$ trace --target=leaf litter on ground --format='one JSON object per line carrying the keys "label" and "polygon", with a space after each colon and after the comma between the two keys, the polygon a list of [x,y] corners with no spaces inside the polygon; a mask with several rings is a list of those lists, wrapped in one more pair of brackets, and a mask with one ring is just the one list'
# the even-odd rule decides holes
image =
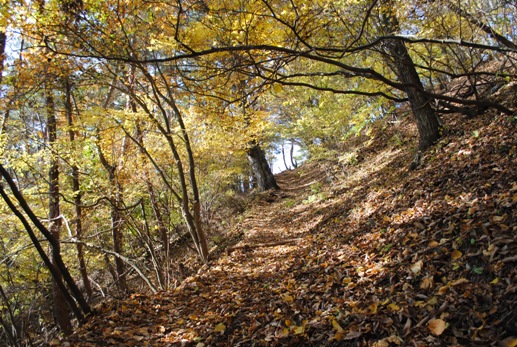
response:
{"label": "leaf litter on ground", "polygon": [[[516,218],[517,190],[517,162],[516,119],[495,113],[489,113],[467,121],[454,113],[446,119],[448,134],[423,156],[423,166],[414,171],[407,171],[416,132],[408,118],[387,129],[375,128],[374,138],[353,149],[360,160],[351,164],[333,160],[314,162],[276,176],[283,193],[260,193],[226,237],[238,237],[241,245],[266,244],[293,239],[298,241],[263,247],[244,247],[218,255],[174,290],[154,294],[137,293],[124,300],[104,302],[97,306],[95,314],[73,335],[60,341],[60,345],[81,346],[471,346],[516,346],[517,326]],[[388,139],[396,134],[404,147],[388,146]]]}

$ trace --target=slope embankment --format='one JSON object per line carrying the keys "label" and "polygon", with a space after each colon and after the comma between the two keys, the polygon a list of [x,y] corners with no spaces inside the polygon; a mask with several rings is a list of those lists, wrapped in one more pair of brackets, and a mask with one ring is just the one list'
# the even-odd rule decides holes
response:
{"label": "slope embankment", "polygon": [[134,294],[128,300],[100,304],[93,317],[70,338],[59,343],[77,346],[453,346],[516,346],[517,271],[515,266],[517,261],[517,158],[516,119],[494,112],[467,121],[459,115],[450,115],[446,121],[448,132],[433,148],[424,154],[421,167],[414,171],[407,170],[415,143],[415,132],[408,119],[380,126],[355,146],[344,147],[340,158],[306,164],[296,170],[277,175],[281,191],[255,195],[229,234],[238,235],[239,241],[186,280],[176,290],[155,295]]}

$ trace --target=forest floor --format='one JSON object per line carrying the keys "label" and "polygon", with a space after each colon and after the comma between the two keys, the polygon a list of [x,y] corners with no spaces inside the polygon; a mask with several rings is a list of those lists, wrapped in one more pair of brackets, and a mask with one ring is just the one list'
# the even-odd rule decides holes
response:
{"label": "forest floor", "polygon": [[517,346],[517,213],[517,117],[488,112],[469,120],[456,113],[445,118],[446,135],[422,156],[422,165],[412,172],[408,170],[416,141],[415,130],[409,117],[377,124],[368,135],[350,140],[337,159],[312,162],[277,176],[281,191],[255,194],[223,238],[236,241],[216,251],[208,264],[186,279],[174,290],[152,294],[133,294],[126,300],[105,302],[96,307],[96,313],[73,336],[59,342],[64,346],[389,346]]}

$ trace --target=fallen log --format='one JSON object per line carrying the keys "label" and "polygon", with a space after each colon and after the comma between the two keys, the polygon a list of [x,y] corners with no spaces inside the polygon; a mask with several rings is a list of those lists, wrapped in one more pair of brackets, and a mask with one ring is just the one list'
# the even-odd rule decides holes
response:
{"label": "fallen log", "polygon": [[301,238],[293,238],[295,239],[290,239],[282,240],[274,242],[263,243],[253,244],[247,244],[235,246],[228,247],[226,250],[227,255],[236,250],[241,249],[245,250],[246,251],[253,249],[265,247],[272,247],[286,244],[295,243],[303,239]]}

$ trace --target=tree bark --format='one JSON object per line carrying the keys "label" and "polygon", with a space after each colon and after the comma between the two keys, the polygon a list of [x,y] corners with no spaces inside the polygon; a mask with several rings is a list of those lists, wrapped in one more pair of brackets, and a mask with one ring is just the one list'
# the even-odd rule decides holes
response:
{"label": "tree bark", "polygon": [[[123,254],[123,236],[122,231],[123,219],[120,211],[120,207],[122,203],[122,189],[118,180],[117,173],[118,166],[116,160],[114,160],[114,165],[109,163],[100,145],[97,145],[100,161],[107,172],[111,190],[109,195],[111,224],[113,247],[114,252],[121,255]],[[125,273],[124,261],[119,257],[115,257],[115,266],[116,270],[114,280],[119,290],[123,293],[127,293],[128,291],[127,283]],[[107,108],[111,101],[115,89],[116,79],[115,76],[103,106],[105,108]],[[105,259],[108,265],[108,269],[110,269],[109,258],[107,255]],[[97,136],[100,141],[100,135],[98,134]],[[111,271],[109,272],[113,275],[114,273]]]}
{"label": "tree bark", "polygon": [[295,143],[294,139],[291,139],[290,157],[290,160],[293,167],[295,170],[298,166],[298,165],[297,161],[294,158],[294,153]]}
{"label": "tree bark", "polygon": [[[59,303],[66,308],[66,302],[81,324],[84,319],[84,314],[89,314],[91,310],[67,269],[61,258],[59,247],[59,239],[55,239],[52,233],[43,225],[30,208],[17,187],[7,170],[0,163],[0,175],[5,179],[18,203],[37,229],[41,232],[49,243],[52,251],[51,259],[45,252],[29,223],[23,215],[17,208],[3,189],[3,185],[0,185],[0,194],[14,215],[21,221],[38,253],[49,270],[53,280],[54,287],[57,287],[63,298]],[[6,34],[2,30],[0,33],[0,84],[2,80],[3,64],[5,57]],[[53,99],[47,101],[47,117],[52,114],[55,130],[57,127]],[[72,293],[68,292],[64,282],[65,281]],[[2,130],[5,126],[6,118],[3,123]],[[69,318],[67,309],[65,317]],[[53,136],[57,135],[54,129]],[[59,197],[59,190],[56,195]],[[53,182],[57,184],[58,180]]]}
{"label": "tree bark", "polygon": [[[56,248],[57,242],[49,231],[36,216],[30,208],[15,184],[12,178],[5,168],[0,163],[0,174],[7,182],[14,196],[23,210],[27,215],[31,221],[44,236],[51,246],[52,250],[52,255],[57,261],[55,267],[51,260],[45,252],[28,221],[14,204],[0,184],[0,194],[12,212],[20,221],[24,226],[32,242],[38,253],[49,270],[54,280],[64,295],[66,302],[68,303],[77,319],[82,323],[84,320],[84,314],[89,314],[91,310],[60,257],[59,253],[55,252]],[[67,291],[63,279],[71,290],[72,294]],[[80,308],[76,305],[80,304]]]}
{"label": "tree bark", "polygon": [[[384,48],[388,55],[387,59],[390,66],[395,73],[400,82],[406,85],[404,89],[407,95],[416,122],[419,135],[419,150],[423,151],[430,147],[440,138],[441,132],[440,122],[432,106],[433,99],[424,94],[424,89],[414,64],[403,41],[396,39],[386,40]],[[381,15],[385,31],[391,35],[396,33],[399,29],[399,24],[398,20],[393,13],[393,4],[392,0],[384,0],[380,3],[386,7]]]}
{"label": "tree bark", "polygon": [[[123,238],[122,231],[123,219],[119,209],[122,200],[121,193],[121,188],[118,182],[116,172],[117,167],[108,163],[99,147],[99,152],[102,163],[108,173],[108,179],[110,183],[110,187],[112,191],[109,198],[111,211],[110,212],[113,246],[114,253],[123,254]],[[126,280],[124,263],[122,259],[115,257],[116,276],[115,280],[118,287],[121,292],[126,293],[128,292],[127,282]]]}
{"label": "tree bark", "polygon": [[[162,244],[163,250],[161,256],[161,261],[156,261],[159,282],[161,289],[167,290],[169,281],[168,280],[170,272],[169,270],[170,260],[170,246],[168,233],[162,212],[158,203],[158,198],[150,178],[150,174],[146,167],[143,167],[144,177],[150,202],[158,229],[158,233]],[[145,149],[144,151],[143,133],[139,124],[137,122],[136,129],[136,139],[138,142],[142,163],[145,163],[146,159]],[[136,104],[134,107],[136,113]],[[144,209],[143,203],[141,208]]]}
{"label": "tree bark", "polygon": [[[181,136],[187,153],[189,168],[190,187],[192,191],[193,198],[192,207],[192,214],[194,230],[192,231],[197,234],[197,238],[199,243],[199,248],[201,257],[205,263],[208,261],[209,250],[208,249],[208,244],[201,220],[201,207],[199,191],[197,183],[197,179],[195,173],[195,162],[191,144],[185,124],[183,120],[182,114],[173,98],[172,93],[169,88],[169,103],[173,110],[181,130]],[[184,202],[189,198],[184,193]]]}
{"label": "tree bark", "polygon": [[0,31],[0,83],[2,83],[2,76],[4,64],[5,56],[6,35],[6,33],[2,31]]}
{"label": "tree bark", "polygon": [[264,191],[272,189],[277,190],[281,189],[277,184],[268,162],[266,161],[265,153],[258,143],[252,143],[251,148],[248,149],[247,153],[254,175],[256,179],[257,185],[260,191]]}
{"label": "tree bark", "polygon": [[[138,66],[140,70],[152,85],[155,101],[162,115],[165,127],[159,126],[159,130],[165,137],[173,156],[175,165],[177,169],[181,192],[180,194],[174,194],[180,205],[181,211],[187,227],[195,245],[197,252],[204,263],[207,263],[209,250],[206,236],[201,223],[200,199],[195,172],[195,164],[194,157],[187,130],[181,112],[176,103],[173,91],[170,85],[165,84],[166,92],[164,93],[158,88],[154,76],[146,69],[142,65]],[[170,119],[168,113],[163,106],[162,100],[170,107],[181,131],[179,136],[187,153],[188,163],[188,173],[189,183],[185,174],[183,162],[173,137],[173,132]],[[189,192],[189,188],[192,193],[192,205],[190,205]],[[151,112],[147,112],[153,121],[157,121]],[[129,89],[130,95],[135,94]],[[165,82],[165,77],[161,75]],[[157,70],[161,73],[160,69]]]}
{"label": "tree bark", "polygon": [[289,167],[286,161],[285,150],[284,142],[282,142],[281,147],[281,152],[284,165],[286,170],[291,170],[291,169],[290,165]]}
{"label": "tree bark", "polygon": [[[57,138],[57,121],[55,111],[54,99],[50,88],[45,87],[46,99],[47,123],[47,142],[51,153],[49,173],[49,212],[48,216],[49,222],[49,230],[51,234],[56,241],[55,249],[53,249],[51,260],[52,260],[52,266],[56,266],[56,253],[60,254],[60,233],[62,222],[60,214],[59,195],[59,165],[55,145]],[[52,288],[54,304],[54,318],[63,333],[68,335],[73,332],[69,311],[63,293],[54,279],[52,282]]]}
{"label": "tree bark", "polygon": [[[6,57],[5,53],[6,39],[6,34],[4,31],[0,31],[0,84],[2,83],[3,79],[4,61]],[[2,120],[0,126],[0,134],[4,133],[6,129],[7,122],[9,115],[9,107],[8,107]]]}
{"label": "tree bark", "polygon": [[[74,220],[75,232],[75,237],[80,241],[82,241],[82,234],[83,230],[82,225],[82,194],[80,188],[79,168],[74,162],[71,166],[72,174],[72,183],[73,197],[75,208],[75,216]],[[73,146],[75,142],[75,132],[73,128],[74,125],[71,98],[71,86],[67,77],[65,80],[65,98],[64,102],[68,126],[68,132],[70,143]],[[90,301],[91,300],[93,293],[87,271],[86,264],[84,257],[83,245],[80,243],[76,244],[79,269],[81,274],[82,280],[87,295]]]}

